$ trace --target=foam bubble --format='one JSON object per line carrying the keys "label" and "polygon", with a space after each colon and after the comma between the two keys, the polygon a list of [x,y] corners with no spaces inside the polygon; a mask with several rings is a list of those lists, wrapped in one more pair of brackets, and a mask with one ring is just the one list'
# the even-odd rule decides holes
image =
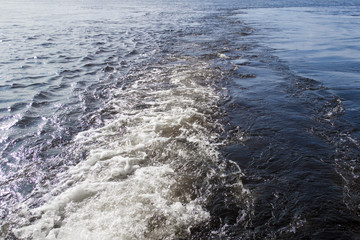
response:
{"label": "foam bubble", "polygon": [[144,167],[135,172],[134,175],[122,181],[112,182],[111,181],[94,183],[86,182],[61,194],[51,202],[36,210],[45,213],[37,224],[24,228],[18,232],[18,237],[25,238],[30,236],[36,239],[143,239],[171,239],[177,236],[186,236],[190,227],[207,220],[209,215],[196,201],[182,202],[171,195],[171,188],[176,184],[175,173],[169,166],[165,165],[160,167]]}
{"label": "foam bubble", "polygon": [[225,59],[229,59],[231,58],[226,55],[227,54],[221,53],[217,53],[217,57],[220,58]]}
{"label": "foam bubble", "polygon": [[[113,98],[106,107],[112,114],[112,118],[102,127],[79,133],[74,142],[79,147],[79,151],[88,151],[87,158],[64,173],[59,174],[59,184],[45,198],[47,203],[40,207],[30,211],[26,226],[15,230],[17,237],[22,238],[49,239],[170,239],[187,237],[193,228],[208,221],[211,214],[203,207],[205,200],[197,194],[196,186],[202,178],[206,182],[215,175],[221,175],[222,170],[218,164],[220,160],[215,140],[220,136],[213,129],[221,126],[212,116],[216,110],[219,97],[216,91],[211,87],[210,82],[214,76],[213,71],[208,65],[197,61],[192,64],[172,64],[168,67],[141,72],[138,78],[126,88],[113,90]],[[242,189],[242,184],[238,183],[238,188]],[[33,218],[38,219],[32,223]]]}

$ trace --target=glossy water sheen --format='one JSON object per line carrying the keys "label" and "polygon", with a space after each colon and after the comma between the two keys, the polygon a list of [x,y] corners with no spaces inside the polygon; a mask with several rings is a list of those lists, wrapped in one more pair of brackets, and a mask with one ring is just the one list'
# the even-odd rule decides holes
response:
{"label": "glossy water sheen", "polygon": [[358,239],[360,235],[360,141],[360,46],[360,1],[296,1],[149,1],[143,2],[109,1],[63,1],[1,2],[0,17],[0,212],[1,222],[0,237],[7,239]]}

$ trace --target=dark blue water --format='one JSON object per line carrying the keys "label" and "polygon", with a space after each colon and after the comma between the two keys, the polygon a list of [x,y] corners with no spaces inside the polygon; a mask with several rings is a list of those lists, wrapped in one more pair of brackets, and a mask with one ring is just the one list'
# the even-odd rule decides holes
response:
{"label": "dark blue water", "polygon": [[360,239],[360,128],[360,24],[360,1],[229,1],[183,2],[157,1],[138,2],[110,1],[102,2],[86,1],[65,1],[1,2],[0,25],[0,237],[6,239],[353,239]]}

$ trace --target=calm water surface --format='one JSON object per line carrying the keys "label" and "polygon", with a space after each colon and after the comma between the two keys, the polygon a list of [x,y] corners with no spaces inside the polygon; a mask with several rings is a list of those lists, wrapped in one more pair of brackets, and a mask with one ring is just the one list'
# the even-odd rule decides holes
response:
{"label": "calm water surface", "polygon": [[360,239],[360,48],[360,1],[275,1],[224,1],[188,2],[153,1],[128,3],[123,1],[39,1],[1,1],[0,21],[0,237],[7,239]]}

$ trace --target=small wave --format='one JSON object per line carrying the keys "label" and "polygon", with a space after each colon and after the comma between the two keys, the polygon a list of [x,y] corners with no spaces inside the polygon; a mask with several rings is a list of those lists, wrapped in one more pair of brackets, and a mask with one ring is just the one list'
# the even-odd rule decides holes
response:
{"label": "small wave", "polygon": [[25,102],[20,102],[18,103],[12,104],[9,110],[12,112],[16,112],[22,110],[28,106],[29,104]]}
{"label": "small wave", "polygon": [[35,95],[33,99],[33,102],[35,102],[50,100],[55,96],[56,96],[55,94],[50,92],[51,91],[41,91]]}
{"label": "small wave", "polygon": [[15,89],[16,88],[25,88],[28,86],[24,84],[20,84],[14,83],[11,85],[11,88]]}
{"label": "small wave", "polygon": [[19,128],[26,128],[30,127],[35,126],[42,120],[42,117],[36,116],[24,116],[16,122],[17,123],[12,126]]}

